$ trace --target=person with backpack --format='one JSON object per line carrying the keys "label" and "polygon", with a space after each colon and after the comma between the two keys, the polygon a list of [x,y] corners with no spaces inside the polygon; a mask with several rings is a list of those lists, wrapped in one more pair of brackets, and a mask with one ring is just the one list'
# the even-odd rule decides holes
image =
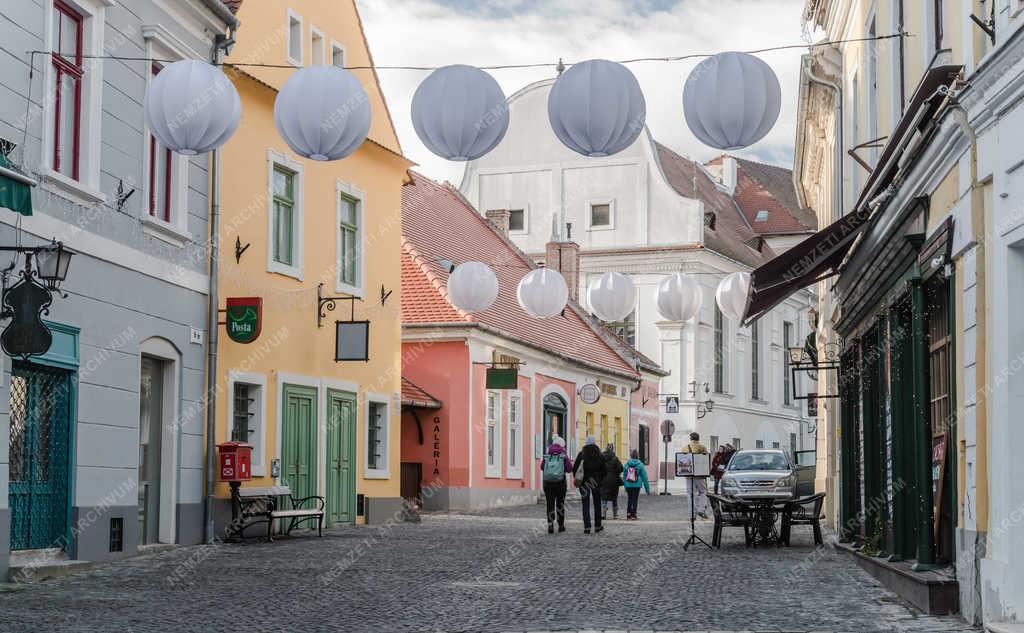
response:
{"label": "person with backpack", "polygon": [[607,520],[607,510],[610,501],[613,511],[613,519],[618,519],[618,504],[619,488],[622,484],[623,465],[616,454],[614,445],[609,443],[603,454],[606,466],[606,475],[602,481],[601,494],[603,507],[602,514],[602,519]]}
{"label": "person with backpack", "polygon": [[566,474],[572,471],[573,465],[565,451],[565,441],[556,435],[541,462],[540,467],[543,474],[543,487],[546,503],[548,530],[549,535],[554,533],[554,525],[557,517],[558,532],[565,532],[565,515],[564,504],[567,491]]}
{"label": "person with backpack", "polygon": [[622,474],[627,495],[627,503],[626,516],[627,520],[637,520],[638,499],[642,488],[650,495],[649,481],[646,469],[639,457],[639,450],[633,449],[630,454],[630,458],[626,463],[623,469]]}
{"label": "person with backpack", "polygon": [[607,469],[604,458],[593,436],[587,436],[584,446],[580,452],[573,467],[574,483],[579,489],[582,501],[582,510],[585,534],[589,534],[591,530],[591,504],[593,508],[594,519],[593,523],[595,533],[603,531],[601,512],[601,484],[606,474]]}

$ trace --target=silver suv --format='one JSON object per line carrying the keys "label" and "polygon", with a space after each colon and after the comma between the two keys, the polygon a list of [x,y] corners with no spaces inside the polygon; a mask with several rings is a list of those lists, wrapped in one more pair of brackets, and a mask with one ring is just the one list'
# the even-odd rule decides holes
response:
{"label": "silver suv", "polygon": [[722,495],[750,499],[773,499],[786,500],[796,497],[797,477],[796,468],[784,451],[777,449],[757,449],[755,450],[740,450],[733,455],[723,476],[721,487]]}

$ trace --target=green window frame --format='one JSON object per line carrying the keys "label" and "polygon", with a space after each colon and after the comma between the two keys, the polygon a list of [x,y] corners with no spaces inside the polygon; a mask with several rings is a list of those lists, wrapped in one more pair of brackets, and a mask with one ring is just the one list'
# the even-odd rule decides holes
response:
{"label": "green window frame", "polygon": [[273,180],[272,184],[273,200],[272,204],[273,213],[272,257],[275,262],[288,266],[295,266],[295,230],[296,210],[295,187],[296,173],[276,164],[273,169]]}
{"label": "green window frame", "polygon": [[339,206],[339,236],[338,279],[339,283],[358,288],[360,284],[361,263],[360,224],[360,213],[361,201],[354,197],[340,193]]}

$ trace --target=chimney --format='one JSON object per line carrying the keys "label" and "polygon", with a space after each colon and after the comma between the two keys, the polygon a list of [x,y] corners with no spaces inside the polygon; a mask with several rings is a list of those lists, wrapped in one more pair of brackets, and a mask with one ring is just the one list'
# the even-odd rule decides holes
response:
{"label": "chimney", "polygon": [[721,181],[730,196],[735,195],[737,184],[737,163],[735,158],[726,154],[722,160],[722,168]]}
{"label": "chimney", "polygon": [[580,247],[577,243],[570,241],[551,241],[546,244],[545,257],[545,267],[555,270],[561,273],[567,283],[570,299],[578,301],[580,274]]}
{"label": "chimney", "polygon": [[500,234],[507,237],[509,233],[511,211],[506,209],[500,209],[496,210],[488,210],[484,213],[487,219],[497,230]]}

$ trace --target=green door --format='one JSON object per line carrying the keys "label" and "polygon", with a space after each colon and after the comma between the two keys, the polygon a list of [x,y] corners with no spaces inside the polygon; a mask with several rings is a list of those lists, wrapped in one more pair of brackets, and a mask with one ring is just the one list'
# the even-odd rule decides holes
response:
{"label": "green door", "polygon": [[543,434],[541,440],[541,449],[544,450],[550,445],[555,434],[564,439],[567,438],[566,418],[567,414],[567,403],[559,396],[555,394],[548,394],[543,401]]}
{"label": "green door", "polygon": [[355,452],[356,430],[356,396],[350,393],[328,390],[327,399],[328,426],[327,431],[327,523],[355,523]]}
{"label": "green door", "polygon": [[290,487],[293,497],[297,499],[316,495],[317,483],[317,390],[313,388],[285,384],[283,391],[283,419],[281,456],[282,464],[281,483]]}

